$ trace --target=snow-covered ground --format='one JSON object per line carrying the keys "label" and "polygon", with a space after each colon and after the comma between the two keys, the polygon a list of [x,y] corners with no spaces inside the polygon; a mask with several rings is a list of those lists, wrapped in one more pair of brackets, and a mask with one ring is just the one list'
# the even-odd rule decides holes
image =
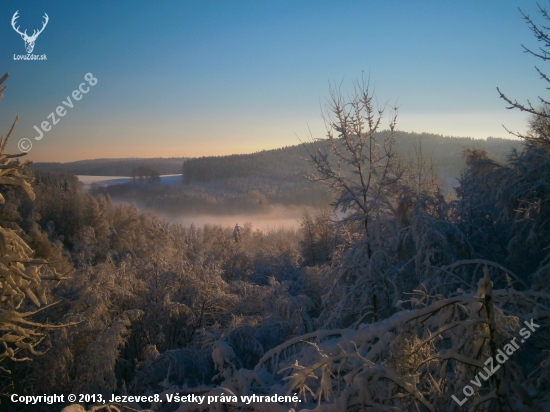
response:
{"label": "snow-covered ground", "polygon": [[[107,185],[123,183],[128,182],[132,179],[131,177],[115,176],[89,176],[77,175],[78,179],[85,185],[85,188],[88,188],[92,183],[96,183],[101,186],[107,186]],[[160,175],[161,180],[160,184],[169,185],[174,185],[181,184],[181,174],[175,174],[171,175]]]}

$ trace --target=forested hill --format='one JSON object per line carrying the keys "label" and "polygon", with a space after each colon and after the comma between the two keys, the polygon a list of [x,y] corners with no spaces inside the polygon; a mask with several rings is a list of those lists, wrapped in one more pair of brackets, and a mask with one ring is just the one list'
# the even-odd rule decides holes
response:
{"label": "forested hill", "polygon": [[66,163],[52,162],[39,162],[32,164],[31,168],[36,171],[49,171],[70,173],[76,175],[101,176],[130,176],[133,169],[145,165],[152,167],[161,174],[177,174],[181,173],[181,167],[185,158],[178,157],[172,158],[126,158],[98,159],[84,160]]}
{"label": "forested hill", "polygon": [[[84,160],[66,163],[49,163],[39,162],[32,165],[32,169],[38,171],[52,171],[65,172],[77,175],[108,176],[129,176],[134,168],[144,165],[154,168],[161,174],[182,174],[182,164],[184,164],[184,181],[188,183],[236,177],[258,176],[285,177],[303,175],[308,168],[301,159],[307,157],[307,151],[301,144],[278,149],[262,151],[251,154],[203,157],[190,159],[180,158],[129,158]],[[460,137],[448,137],[434,134],[398,132],[396,139],[397,152],[406,156],[413,150],[413,146],[420,143],[426,157],[432,157],[445,181],[457,177],[466,164],[460,154],[464,148],[474,148],[485,149],[491,157],[500,162],[504,161],[512,148],[519,148],[522,144],[518,140],[491,138],[485,140]]]}
{"label": "forested hill", "polygon": [[[187,159],[172,170],[161,170],[160,174],[183,173],[182,184],[173,186],[150,184],[141,185],[135,182],[114,185],[98,190],[113,197],[138,202],[159,211],[181,214],[201,213],[230,215],[244,213],[265,213],[272,205],[321,207],[331,202],[331,196],[323,185],[307,181],[304,176],[315,171],[312,164],[303,160],[308,158],[308,149],[313,150],[310,144],[305,144],[247,154]],[[448,194],[457,183],[457,179],[466,165],[461,153],[466,148],[483,149],[497,161],[504,162],[514,148],[520,149],[521,143],[515,140],[490,138],[486,140],[444,137],[439,135],[404,133],[397,133],[395,147],[407,163],[416,148],[421,148],[425,159],[433,159],[440,176],[443,191]],[[105,165],[104,172],[114,176],[117,171]],[[315,145],[323,151],[327,142],[319,141]],[[131,170],[127,170],[122,174],[129,175]],[[148,159],[141,159],[145,164]],[[329,156],[330,161],[336,160]]]}
{"label": "forested hill", "polygon": [[[300,160],[309,157],[305,146],[297,145],[278,149],[259,152],[251,154],[203,157],[185,160],[183,168],[183,179],[184,183],[199,182],[249,176],[286,178],[304,174],[311,170],[305,162]],[[415,145],[422,148],[425,157],[433,159],[444,182],[448,185],[454,183],[454,179],[460,175],[460,171],[465,167],[465,162],[461,155],[464,148],[485,149],[492,158],[500,162],[504,162],[512,149],[519,149],[522,143],[518,140],[505,139],[499,138],[478,139],[455,137],[447,137],[435,134],[398,132],[395,145],[396,151],[405,158],[414,150]]]}

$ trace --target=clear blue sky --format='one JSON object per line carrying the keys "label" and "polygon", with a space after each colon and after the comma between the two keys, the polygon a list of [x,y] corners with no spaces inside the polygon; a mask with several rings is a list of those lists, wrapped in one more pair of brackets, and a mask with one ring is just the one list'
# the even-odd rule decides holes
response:
{"label": "clear blue sky", "polygon": [[[103,157],[161,157],[243,153],[299,143],[296,137],[307,138],[309,124],[315,137],[324,137],[319,105],[328,94],[328,83],[344,81],[344,90],[363,72],[369,73],[380,101],[397,101],[400,106],[398,125],[399,130],[477,137],[506,136],[502,123],[515,130],[525,130],[526,116],[506,109],[496,92],[497,85],[513,98],[534,100],[544,90],[533,65],[545,69],[548,64],[522,53],[521,43],[536,47],[537,43],[519,14],[518,7],[539,20],[534,1],[491,0],[451,1],[442,0],[408,1],[341,0],[337,1],[260,1],[204,0],[182,1],[26,1],[3,1],[0,13],[0,71],[11,73],[0,109],[1,134],[6,134],[16,113],[22,117],[8,149],[16,154],[18,139],[29,138],[34,145],[28,157],[36,161],[65,161]],[[92,72],[100,81],[38,142],[33,125],[39,125],[81,83],[86,73]],[[40,27],[44,11],[49,15],[49,23],[37,40],[33,54],[47,54],[47,61],[14,61],[13,54],[26,54],[23,40],[11,27],[11,18],[17,9],[20,16],[18,24],[29,33]]]}

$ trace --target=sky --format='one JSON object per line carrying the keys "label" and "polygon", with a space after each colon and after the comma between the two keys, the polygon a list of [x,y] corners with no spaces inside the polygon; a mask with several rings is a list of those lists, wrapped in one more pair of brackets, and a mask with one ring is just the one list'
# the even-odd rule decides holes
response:
{"label": "sky", "polygon": [[[390,0],[382,1],[360,0],[280,0],[106,1],[24,1],[3,1],[0,11],[0,71],[10,73],[0,106],[0,135],[6,135],[16,115],[21,117],[5,152],[20,153],[20,141],[33,144],[27,155],[30,160],[63,162],[97,158],[145,157],[189,157],[252,152],[296,144],[312,135],[315,139],[325,137],[321,113],[329,93],[329,84],[340,84],[345,94],[352,89],[354,79],[369,76],[379,102],[399,105],[398,130],[480,138],[509,136],[501,125],[518,132],[526,129],[527,115],[506,108],[506,103],[498,97],[496,86],[518,101],[535,100],[546,92],[534,66],[544,69],[547,64],[523,52],[521,44],[536,48],[538,43],[521,17],[518,7],[541,23],[535,1],[489,0]],[[10,25],[15,11],[19,11],[16,27],[30,35],[42,26],[45,12],[50,21],[36,39],[33,54],[48,57],[42,61],[15,60],[26,53],[24,40]],[[83,90],[90,90],[76,101],[70,96],[84,81]],[[51,120],[51,128],[38,140],[40,123]],[[90,87],[84,77],[90,72],[98,83]],[[65,108],[63,118],[54,113],[59,105]]]}

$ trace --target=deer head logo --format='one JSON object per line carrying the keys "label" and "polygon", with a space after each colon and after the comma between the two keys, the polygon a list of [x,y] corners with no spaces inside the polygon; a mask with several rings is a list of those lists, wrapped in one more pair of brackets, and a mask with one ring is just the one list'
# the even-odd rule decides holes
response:
{"label": "deer head logo", "polygon": [[12,21],[11,21],[13,29],[19,34],[20,34],[25,43],[25,47],[29,55],[33,51],[36,39],[45,28],[49,20],[48,14],[44,13],[44,18],[45,20],[41,29],[39,30],[34,30],[32,35],[30,36],[27,35],[26,30],[22,33],[19,29],[20,26],[16,27],[16,21],[18,18],[18,11],[16,11],[12,18]]}

